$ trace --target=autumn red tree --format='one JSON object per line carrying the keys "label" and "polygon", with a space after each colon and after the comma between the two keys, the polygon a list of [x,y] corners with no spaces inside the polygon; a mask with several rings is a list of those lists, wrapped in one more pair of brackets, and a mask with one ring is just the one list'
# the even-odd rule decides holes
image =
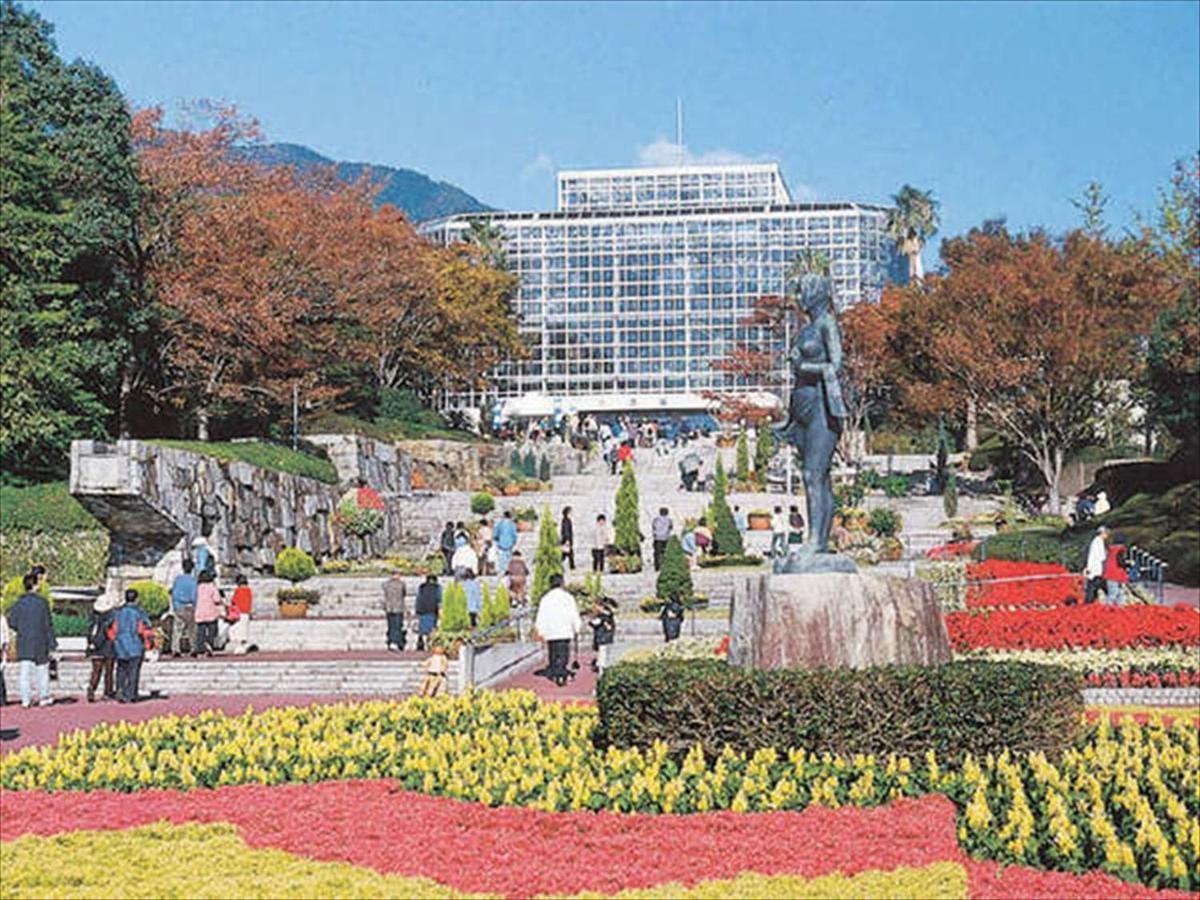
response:
{"label": "autumn red tree", "polygon": [[927,276],[922,284],[886,290],[884,305],[895,304],[887,345],[903,400],[910,410],[931,415],[961,409],[966,398],[975,399],[980,417],[1034,463],[1046,482],[1051,512],[1059,511],[1059,481],[1066,456],[1095,440],[1098,408],[1119,396],[1118,386],[1136,376],[1141,362],[1140,344],[1166,297],[1160,262],[1147,243],[1128,241],[1117,245],[1077,231],[1056,242],[1044,234],[1012,235],[1001,227],[989,227],[943,243],[941,254],[946,274]]}
{"label": "autumn red tree", "polygon": [[[755,302],[750,314],[741,321],[742,327],[760,336],[759,342],[739,342],[726,356],[711,363],[713,370],[731,374],[743,384],[761,385],[775,392],[786,407],[786,380],[780,375],[786,368],[786,339],[789,327],[787,319],[791,316],[791,329],[797,328],[796,320],[799,310],[794,298],[779,293],[760,296]],[[717,404],[719,417],[727,421],[751,424],[757,426],[770,422],[777,411],[740,391],[705,391],[703,396]]]}

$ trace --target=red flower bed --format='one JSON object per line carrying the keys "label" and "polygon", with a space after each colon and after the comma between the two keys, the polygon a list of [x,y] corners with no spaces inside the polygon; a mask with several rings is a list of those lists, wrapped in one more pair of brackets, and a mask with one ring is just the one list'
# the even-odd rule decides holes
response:
{"label": "red flower bed", "polygon": [[936,546],[927,551],[927,559],[945,561],[968,557],[972,554],[978,545],[978,541],[956,541]]}
{"label": "red flower bed", "polygon": [[968,895],[973,900],[1007,900],[1014,898],[1055,898],[1059,900],[1093,900],[1098,897],[1107,900],[1139,900],[1143,898],[1161,900],[1195,900],[1195,894],[1184,891],[1156,889],[1123,881],[1111,875],[1096,871],[1079,874],[1041,870],[1017,866],[1004,866],[995,862],[968,859],[964,861],[968,876]]}
{"label": "red flower bed", "polygon": [[1200,671],[1185,670],[1157,673],[1153,672],[1142,672],[1131,670],[1124,670],[1120,672],[1089,673],[1085,680],[1086,686],[1094,688],[1126,688],[1130,687],[1167,688],[1200,686]]}
{"label": "red flower bed", "polygon": [[1083,577],[1058,564],[1021,562],[1001,560],[988,560],[968,565],[966,603],[969,609],[992,608],[1055,607],[1082,602],[1083,590]]}
{"label": "red flower bed", "polygon": [[1038,649],[1147,647],[1177,645],[1200,646],[1200,616],[1195,609],[1183,604],[1172,607],[1150,606],[1115,607],[1094,604],[1041,610],[997,610],[984,613],[958,612],[948,613],[945,618],[952,646],[959,651],[978,649]]}
{"label": "red flower bed", "polygon": [[495,808],[396,790],[390,781],[359,781],[266,787],[244,786],[186,793],[160,790],[123,794],[108,792],[5,792],[0,807],[0,838],[7,841],[26,833],[49,834],[73,830],[129,828],[161,820],[235,823],[251,846],[273,847],[322,860],[339,860],[385,872],[426,877],[464,892],[495,892],[518,897],[598,891],[606,893],[676,881],[690,886],[709,879],[732,878],[745,871],[814,877],[839,871],[846,875],[966,859],[956,841],[954,805],[942,795],[900,801],[888,807],[743,814],[727,812],[681,816],[596,813],[547,813],[521,808]]}

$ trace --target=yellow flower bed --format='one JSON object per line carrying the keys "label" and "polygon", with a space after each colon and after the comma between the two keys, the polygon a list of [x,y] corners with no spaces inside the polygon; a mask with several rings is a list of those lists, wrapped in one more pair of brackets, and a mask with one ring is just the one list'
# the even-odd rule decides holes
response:
{"label": "yellow flower bed", "polygon": [[[158,824],[125,831],[78,831],[47,837],[28,835],[0,845],[0,898],[220,898],[344,897],[349,898],[458,898],[487,896],[461,893],[427,879],[387,875],[345,863],[312,861],[283,851],[250,848],[231,824]],[[705,881],[689,889],[675,883],[619,893],[620,898],[680,898],[684,900],[711,898],[821,898],[882,897],[947,899],[967,897],[967,875],[961,864],[945,862],[918,869],[901,868],[891,872],[867,871],[852,877],[835,874],[812,879],[786,875],[765,876],[749,873],[730,879]]]}
{"label": "yellow flower bed", "polygon": [[480,693],[461,697],[276,709],[229,718],[218,712],[102,726],[63,737],[55,748],[27,748],[0,759],[0,785],[9,789],[192,788],[245,783],[272,784],[358,778],[396,778],[408,789],[492,805],[516,805],[552,811],[579,809],[679,813],[724,809],[747,811],[877,805],[904,796],[943,792],[959,806],[959,841],[975,856],[1069,871],[1103,870],[1148,885],[1193,888],[1200,885],[1200,740],[1193,722],[1137,724],[1129,718],[1117,728],[1104,719],[1089,729],[1087,738],[1056,762],[1039,753],[948,763],[929,753],[922,759],[814,754],[801,749],[757,751],[751,757],[728,750],[714,760],[705,760],[697,747],[678,763],[661,744],[647,750],[595,749],[591,740],[596,710],[543,703],[528,692]]}

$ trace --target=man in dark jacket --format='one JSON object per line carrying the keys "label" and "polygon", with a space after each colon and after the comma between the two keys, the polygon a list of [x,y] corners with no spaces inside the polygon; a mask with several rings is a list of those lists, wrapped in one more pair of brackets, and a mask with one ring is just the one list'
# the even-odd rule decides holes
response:
{"label": "man in dark jacket", "polygon": [[441,600],[441,590],[435,575],[428,575],[425,582],[419,587],[415,604],[415,613],[418,618],[418,637],[417,650],[422,651],[426,649],[426,640],[436,627]]}
{"label": "man in dark jacket", "polygon": [[387,622],[387,647],[390,651],[393,647],[398,651],[404,651],[406,643],[405,622],[406,587],[401,574],[397,569],[383,585],[383,605]]}
{"label": "man in dark jacket", "polygon": [[48,706],[52,704],[49,685],[49,670],[50,654],[57,648],[48,601],[36,592],[39,576],[31,572],[24,577],[23,584],[25,593],[17,600],[8,612],[7,620],[12,629],[16,632],[17,652],[19,663],[19,691],[22,708],[29,708],[32,702],[32,682],[36,679],[39,706]]}
{"label": "man in dark jacket", "polygon": [[138,604],[138,592],[128,588],[125,592],[125,605],[115,611],[112,628],[114,649],[117,660],[117,685],[118,703],[128,703],[137,701],[140,670],[145,649],[144,635],[151,632],[152,628],[148,617]]}
{"label": "man in dark jacket", "polygon": [[571,518],[571,506],[563,509],[560,527],[560,537],[564,563],[569,563],[569,568],[572,572],[575,567],[574,542],[574,535],[573,522]]}

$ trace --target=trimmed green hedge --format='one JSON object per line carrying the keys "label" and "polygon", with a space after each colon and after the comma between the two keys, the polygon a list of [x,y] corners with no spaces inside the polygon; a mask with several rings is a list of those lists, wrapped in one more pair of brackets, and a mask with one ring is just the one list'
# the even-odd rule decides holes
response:
{"label": "trimmed green hedge", "polygon": [[155,439],[145,442],[155,446],[188,451],[217,458],[223,461],[240,461],[263,468],[311,478],[327,483],[336,484],[338,480],[336,469],[329,460],[296,451],[279,445],[261,442],[210,442],[168,439]]}
{"label": "trimmed green hedge", "polygon": [[889,666],[863,670],[742,670],[719,660],[658,660],[644,663],[622,663],[604,671],[596,691],[600,719],[594,735],[597,747],[647,747],[661,740],[680,758],[698,743],[709,758],[716,758],[725,746],[750,754],[759,749],[801,747],[813,752],[894,754],[918,757],[931,748],[945,758],[1001,752],[1043,751],[1054,755],[1069,747],[1081,724],[1083,707],[1077,676],[1063,668],[1023,663],[958,662],[936,667]]}
{"label": "trimmed green hedge", "polygon": [[68,492],[66,482],[53,482],[29,487],[16,487],[0,485],[0,531],[23,530],[42,533],[65,533],[103,530],[101,524],[76,500]]}
{"label": "trimmed green hedge", "polygon": [[991,559],[1063,564],[1072,571],[1081,570],[1086,552],[1086,539],[1082,544],[1065,542],[1059,532],[1043,529],[1026,529],[996,534],[988,537],[977,546],[973,555],[976,560]]}

